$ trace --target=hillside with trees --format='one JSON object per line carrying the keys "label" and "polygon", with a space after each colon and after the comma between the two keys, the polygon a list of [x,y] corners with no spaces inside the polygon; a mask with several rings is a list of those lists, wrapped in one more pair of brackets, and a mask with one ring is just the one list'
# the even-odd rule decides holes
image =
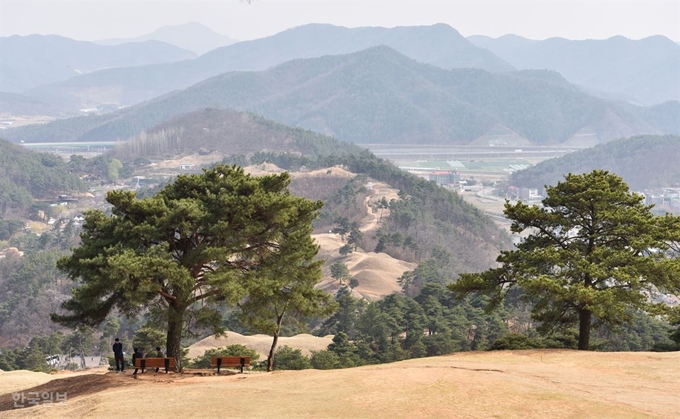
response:
{"label": "hillside with trees", "polygon": [[35,199],[55,199],[58,194],[84,190],[85,184],[77,177],[70,173],[65,162],[59,157],[52,154],[38,153],[26,149],[18,145],[0,139],[0,216],[10,213],[22,213],[30,208]]}
{"label": "hillside with trees", "polygon": [[162,158],[168,155],[192,154],[200,151],[224,153],[231,156],[246,155],[251,156],[256,152],[279,153],[291,153],[312,158],[323,156],[342,156],[347,154],[360,152],[362,148],[307,130],[287,126],[250,113],[246,113],[228,109],[205,108],[194,112],[180,115],[160,124],[125,142],[116,145],[111,155],[123,160],[133,160],[138,157],[153,158]]}
{"label": "hillside with trees", "polygon": [[552,38],[540,41],[529,40],[515,35],[506,35],[495,39],[484,36],[472,36],[467,39],[474,44],[489,50],[519,69],[546,69],[556,71],[571,82],[585,87],[597,95],[612,99],[624,100],[635,104],[654,105],[671,100],[680,101],[680,45],[663,36],[653,36],[638,40],[617,36],[604,40],[570,40],[562,38]]}
{"label": "hillside with trees", "polygon": [[151,129],[149,133],[117,146],[111,153],[122,160],[139,158],[156,158],[169,155],[198,153],[200,151],[225,153],[224,162],[244,165],[270,162],[282,169],[294,171],[327,168],[340,165],[357,175],[357,179],[327,182],[324,177],[299,179],[293,178],[290,189],[308,198],[323,200],[325,204],[320,216],[315,222],[315,231],[327,231],[338,226],[338,220],[344,218],[357,222],[366,215],[363,202],[367,194],[364,184],[372,180],[385,183],[401,192],[401,199],[384,205],[389,205],[391,216],[385,220],[376,237],[367,237],[361,241],[368,251],[376,250],[414,262],[421,262],[432,258],[438,248],[446,249],[451,261],[446,266],[447,277],[451,280],[460,272],[467,270],[479,271],[489,267],[498,250],[508,245],[508,239],[483,213],[464,201],[458,194],[404,171],[360,147],[309,131],[290,127],[246,113],[231,110],[206,109],[180,116]]}
{"label": "hillside with trees", "polygon": [[[149,132],[181,132],[180,141],[165,143],[164,153],[197,154],[203,148],[235,149],[246,154],[225,156],[224,162],[257,163],[273,162],[288,170],[326,168],[296,184],[296,175],[291,175],[290,192],[325,202],[314,224],[315,230],[343,235],[350,251],[382,252],[419,263],[414,270],[404,272],[398,282],[402,292],[371,302],[353,297],[357,282],[341,269],[342,256],[329,270],[343,284],[335,296],[338,311],[310,314],[297,291],[311,292],[308,281],[299,291],[287,280],[294,272],[274,270],[259,287],[249,283],[248,274],[211,271],[211,265],[188,281],[204,291],[208,304],[188,304],[186,319],[193,333],[182,338],[189,342],[224,328],[240,332],[286,336],[313,331],[316,335],[335,334],[334,342],[326,349],[307,356],[283,346],[261,364],[264,369],[341,368],[472,350],[520,348],[575,348],[578,333],[570,327],[542,337],[536,334],[537,323],[528,316],[532,307],[515,289],[493,313],[484,310],[491,300],[474,294],[465,299],[445,287],[463,273],[481,272],[495,266],[493,261],[500,251],[510,247],[506,236],[480,211],[465,202],[458,194],[408,173],[358,147],[308,131],[287,127],[249,114],[226,110],[207,109],[171,120]],[[86,354],[97,354],[96,346],[109,347],[112,336],[123,336],[126,345],[133,341],[147,345],[165,339],[170,325],[167,300],[186,287],[184,268],[175,268],[175,258],[187,257],[186,262],[217,254],[202,245],[195,248],[179,234],[166,235],[167,225],[190,229],[200,219],[215,235],[245,217],[229,217],[229,223],[213,222],[206,211],[209,207],[227,211],[244,203],[215,201],[218,195],[205,190],[211,180],[184,176],[174,183],[147,193],[115,192],[108,197],[116,204],[117,221],[98,211],[88,214],[89,237],[75,254],[64,251],[79,245],[73,224],[41,236],[27,235],[13,237],[8,243],[28,250],[23,258],[9,257],[0,262],[0,290],[16,290],[0,294],[0,316],[6,316],[0,330],[9,338],[0,360],[4,368],[47,369],[43,357],[55,346],[71,345]],[[675,348],[668,323],[642,313],[633,313],[630,324],[597,329],[591,339],[593,348],[604,350],[642,350]],[[383,202],[374,210],[387,212],[375,230],[358,235],[354,215],[366,214],[365,197],[371,193],[365,187],[370,181],[386,183],[399,190],[398,199]],[[178,251],[155,253],[152,245],[145,253],[124,251],[101,259],[95,255],[109,243],[127,240],[133,245],[138,236],[150,243],[166,237]],[[139,137],[113,151],[131,153],[128,157],[146,159],[160,153]],[[88,278],[67,304],[69,315],[54,306],[67,299],[72,283],[53,267],[56,259],[62,257],[60,266],[73,277]],[[253,180],[240,175],[220,187],[237,190],[244,200],[249,199]],[[70,335],[56,335],[46,316],[56,310],[62,323],[82,325]],[[259,185],[279,191],[278,175],[259,178]],[[326,182],[333,171],[349,170],[357,176]],[[119,281],[115,292],[97,285],[108,278]],[[72,157],[73,168],[95,165]],[[121,309],[104,319],[110,303]],[[269,201],[257,193],[252,197],[259,205]],[[253,263],[270,263],[252,252]],[[177,331],[170,338],[176,354]],[[244,307],[231,307],[227,301],[238,301]],[[176,217],[189,217],[190,221],[178,223]],[[13,312],[27,313],[20,317],[7,316]],[[107,294],[104,300],[89,297]],[[319,269],[318,261],[308,267]],[[125,270],[124,278],[114,274]],[[237,263],[231,257],[225,264]],[[217,138],[228,138],[222,145]],[[319,272],[309,274],[316,280]]]}
{"label": "hillside with trees", "polygon": [[535,188],[542,188],[546,185],[554,185],[568,173],[576,174],[589,172],[595,169],[603,169],[620,175],[633,190],[640,191],[653,188],[676,187],[680,185],[680,168],[677,163],[680,159],[680,136],[638,136],[611,142],[588,149],[568,154],[562,157],[546,160],[532,167],[513,173],[510,178],[510,183],[517,186]]}
{"label": "hillside with trees", "polygon": [[680,118],[675,118],[675,109],[650,109],[620,105],[590,96],[567,82],[557,74],[543,71],[494,74],[479,69],[461,69],[447,70],[414,61],[387,47],[377,47],[353,54],[292,61],[262,72],[223,74],[188,88],[130,108],[99,116],[89,116],[6,130],[6,136],[14,141],[96,141],[128,138],[180,114],[217,106],[246,110],[288,125],[305,128],[350,142],[363,143],[476,144],[483,145],[494,144],[492,132],[513,131],[520,139],[516,145],[529,144],[542,145],[581,143],[584,137],[591,145],[635,134],[658,134],[678,126]]}

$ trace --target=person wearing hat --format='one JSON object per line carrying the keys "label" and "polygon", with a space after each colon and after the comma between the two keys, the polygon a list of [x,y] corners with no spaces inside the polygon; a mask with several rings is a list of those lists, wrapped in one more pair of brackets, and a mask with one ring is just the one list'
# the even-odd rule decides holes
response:
{"label": "person wearing hat", "polygon": [[116,364],[116,372],[124,372],[124,366],[125,362],[124,357],[123,346],[119,339],[120,338],[115,338],[115,343],[113,344],[113,348],[114,356]]}

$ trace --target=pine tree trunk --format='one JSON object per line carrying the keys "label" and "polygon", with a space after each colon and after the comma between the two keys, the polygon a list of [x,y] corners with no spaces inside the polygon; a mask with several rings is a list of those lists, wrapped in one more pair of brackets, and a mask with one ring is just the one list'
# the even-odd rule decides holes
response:
{"label": "pine tree trunk", "polygon": [[589,350],[589,342],[591,326],[591,322],[592,312],[589,310],[579,310],[579,335],[578,350]]}
{"label": "pine tree trunk", "polygon": [[273,342],[269,354],[267,366],[267,372],[273,372],[273,358],[275,353],[281,327],[283,319],[285,315],[287,307],[287,302],[281,313],[277,318],[277,326],[273,336]]}
{"label": "pine tree trunk", "polygon": [[183,324],[184,309],[179,309],[171,305],[168,309],[168,323],[166,347],[167,357],[175,357],[176,371],[182,371],[181,360],[181,339]]}
{"label": "pine tree trunk", "polygon": [[273,370],[273,359],[276,348],[278,342],[279,334],[278,330],[274,333],[272,346],[271,346],[268,359],[267,368],[267,372],[272,372]]}

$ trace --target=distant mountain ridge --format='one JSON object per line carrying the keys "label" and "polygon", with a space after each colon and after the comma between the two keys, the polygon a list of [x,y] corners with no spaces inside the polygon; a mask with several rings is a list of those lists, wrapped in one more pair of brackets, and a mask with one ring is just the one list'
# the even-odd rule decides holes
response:
{"label": "distant mountain ridge", "polygon": [[477,46],[487,49],[519,69],[547,69],[557,71],[571,82],[586,87],[598,95],[612,99],[618,99],[645,105],[654,105],[670,100],[680,100],[680,45],[663,36],[654,36],[639,40],[632,40],[621,36],[617,36],[604,40],[569,40],[562,38],[550,38],[543,41],[531,40],[514,35],[506,35],[495,39],[484,36],[471,36],[467,39]]}
{"label": "distant mountain ridge", "polygon": [[78,75],[112,67],[137,66],[170,62],[193,58],[195,54],[172,45],[157,41],[149,41],[110,46],[103,46],[84,41],[79,41],[55,35],[36,35],[22,36],[0,37],[0,92],[21,93],[38,86],[62,81]]}
{"label": "distant mountain ridge", "polygon": [[653,109],[619,105],[588,95],[552,71],[528,71],[494,74],[478,69],[462,69],[446,70],[412,60],[387,47],[376,47],[361,52],[339,56],[294,60],[262,72],[235,72],[222,74],[181,91],[171,93],[153,100],[109,114],[56,121],[47,125],[7,129],[5,135],[15,141],[90,141],[124,139],[135,135],[174,116],[207,107],[223,107],[249,111],[288,125],[305,128],[350,142],[367,143],[460,144],[501,145],[510,138],[508,145],[537,144],[565,144],[586,146],[639,134],[657,134],[680,128],[680,118],[675,118],[678,106],[669,105]]}
{"label": "distant mountain ridge", "polygon": [[272,36],[251,41],[241,42],[214,50],[196,59],[167,64],[111,69],[84,75],[61,83],[41,87],[29,93],[36,99],[49,102],[66,109],[76,109],[94,107],[101,103],[116,103],[120,105],[130,105],[151,99],[174,90],[181,89],[222,73],[234,71],[261,71],[294,59],[353,53],[375,46],[386,45],[415,60],[445,68],[480,68],[494,72],[512,71],[514,68],[485,49],[474,46],[453,28],[443,24],[428,26],[385,28],[377,27],[347,28],[325,24],[311,24],[287,30]]}
{"label": "distant mountain ridge", "polygon": [[239,41],[218,33],[210,28],[197,22],[191,22],[179,25],[170,25],[159,28],[150,33],[132,38],[110,39],[104,39],[93,42],[100,45],[115,45],[132,42],[139,42],[151,40],[161,41],[195,53],[195,54],[200,55],[217,48],[233,44]]}

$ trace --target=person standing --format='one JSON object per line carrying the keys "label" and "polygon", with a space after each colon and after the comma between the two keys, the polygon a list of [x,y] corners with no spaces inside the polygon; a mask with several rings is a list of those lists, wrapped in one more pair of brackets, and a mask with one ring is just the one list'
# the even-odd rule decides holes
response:
{"label": "person standing", "polygon": [[124,372],[124,363],[125,363],[123,350],[123,346],[119,339],[120,338],[115,338],[115,343],[113,344],[113,348],[114,356],[116,364],[116,372]]}

